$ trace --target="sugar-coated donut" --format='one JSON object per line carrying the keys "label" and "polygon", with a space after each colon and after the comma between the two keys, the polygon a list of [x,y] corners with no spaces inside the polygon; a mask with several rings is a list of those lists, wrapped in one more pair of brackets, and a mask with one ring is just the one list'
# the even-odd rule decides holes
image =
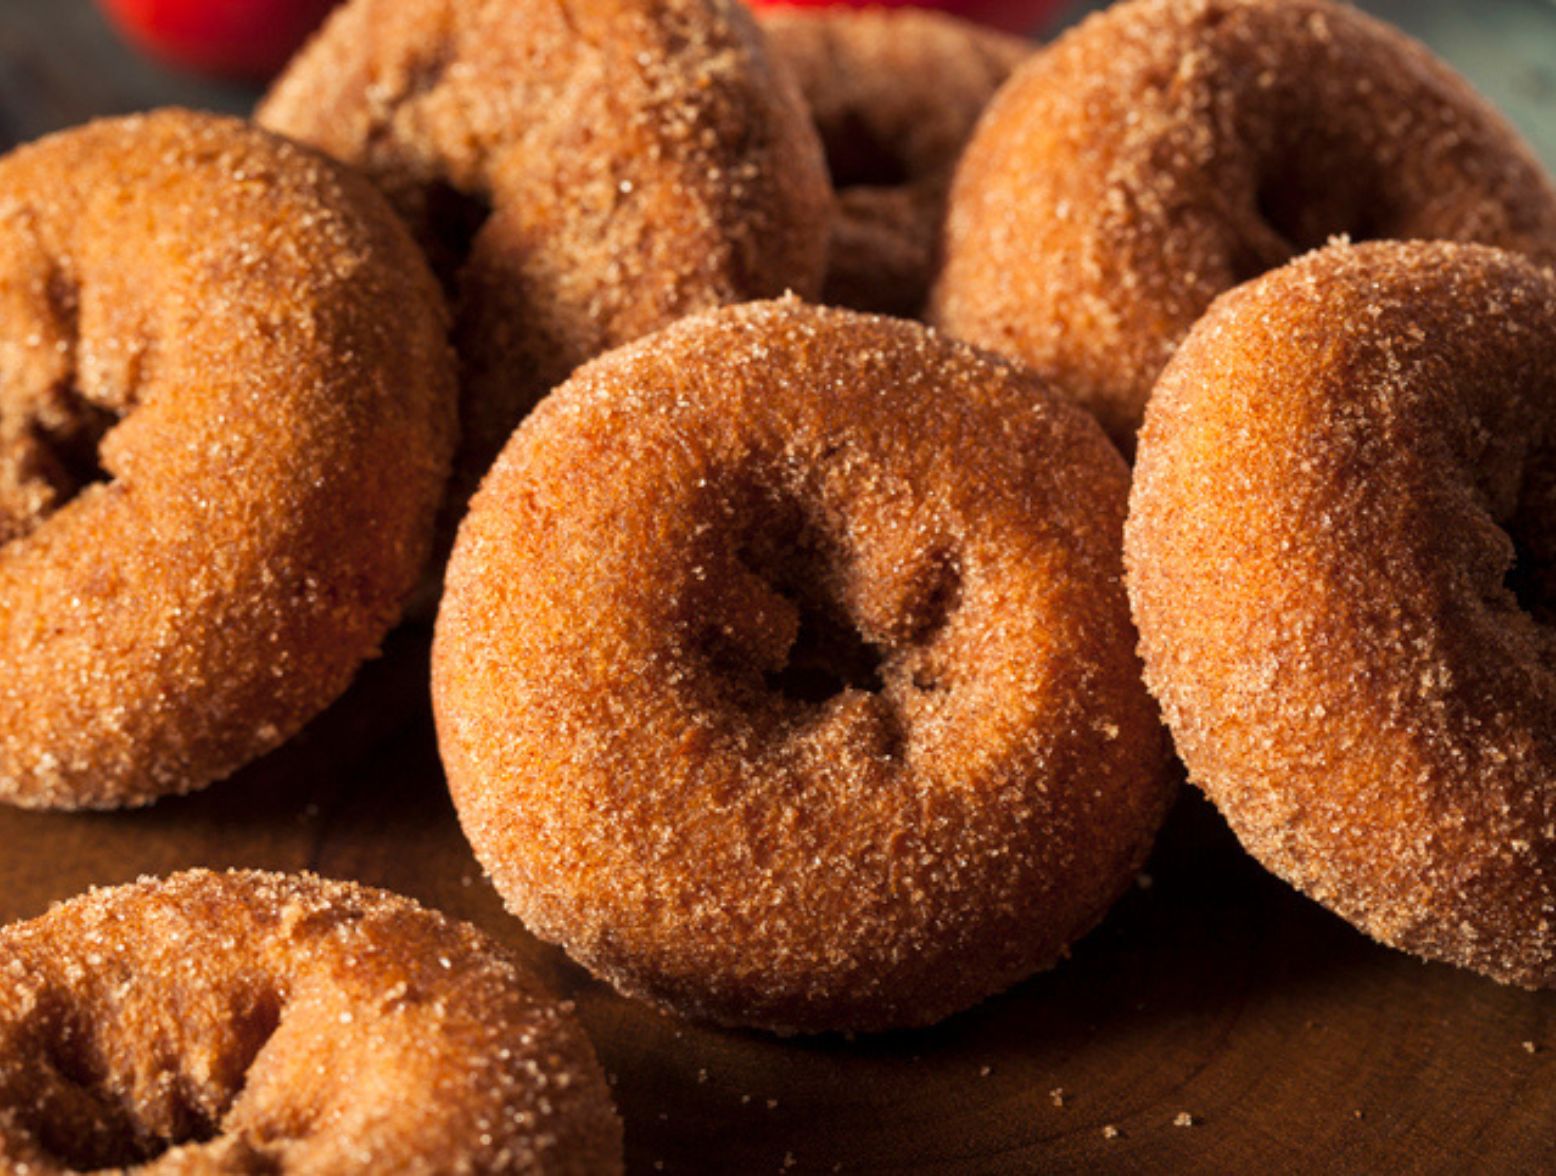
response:
{"label": "sugar-coated donut", "polygon": [[587,365],[531,414],[492,469],[460,531],[434,641],[434,697],[441,751],[465,832],[514,914],[624,991],[696,1018],[781,1031],[872,1030],[934,1022],[1048,965],[1099,919],[1142,861],[1170,796],[1163,729],[1142,685],[1120,576],[1127,469],[1092,419],[1012,367],[911,323],[785,300],[700,314]]}
{"label": "sugar-coated donut", "polygon": [[821,148],[790,80],[772,69],[754,22],[736,0],[625,0],[583,5],[533,0],[353,0],[338,11],[280,79],[257,113],[259,122],[360,167],[383,186],[456,289],[456,343],[463,366],[461,447],[452,500],[461,505],[525,412],[580,361],[698,309],[785,292],[816,293],[824,273],[830,196]]}
{"label": "sugar-coated donut", "polygon": [[194,871],[91,892],[32,920],[0,929],[0,1168],[33,1176],[110,1168],[149,1173],[413,1173],[519,1172],[597,1174],[622,1170],[622,1131],[592,1047],[571,1013],[483,934],[394,894],[305,875]]}
{"label": "sugar-coated donut", "polygon": [[795,77],[821,137],[838,203],[822,300],[857,309],[912,316],[921,312],[932,274],[945,198],[954,165],[984,105],[1015,66],[1036,50],[1033,42],[931,10],[911,8],[776,8],[761,9],[760,21],[774,55]]}
{"label": "sugar-coated donut", "polygon": [[1325,248],[1222,297],[1190,334],[1157,385],[1141,435],[1127,538],[1128,577],[1148,675],[1192,777],[1215,801],[1247,848],[1266,866],[1382,942],[1531,988],[1556,985],[1556,628],[1556,317],[1556,275],[1504,250],[1439,243],[1381,243]]}
{"label": "sugar-coated donut", "polygon": [[91,124],[24,147],[0,162],[0,800],[36,807],[112,807],[200,787],[278,745],[342,691],[397,617],[425,559],[455,440],[455,386],[441,295],[416,246],[374,187],[333,162],[236,120],[171,111]]}
{"label": "sugar-coated donut", "polygon": [[1028,362],[1092,410],[1127,453],[1155,378],[1180,340],[1217,294],[1335,236],[1472,240],[1556,261],[1556,192],[1514,130],[1459,77],[1415,41],[1349,7],[1324,0],[1129,0],[1087,20],[1018,72],[994,100],[963,156],[947,211],[944,266],[932,296],[931,318],[949,331]]}

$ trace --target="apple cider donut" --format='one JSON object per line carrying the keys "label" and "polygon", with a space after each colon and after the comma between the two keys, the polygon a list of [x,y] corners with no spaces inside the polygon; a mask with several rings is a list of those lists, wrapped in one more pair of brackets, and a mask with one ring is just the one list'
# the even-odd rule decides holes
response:
{"label": "apple cider donut", "polygon": [[455,385],[441,294],[413,242],[375,189],[334,162],[235,120],[170,111],[91,124],[24,147],[0,162],[0,799],[34,807],[116,807],[205,786],[281,743],[341,693],[396,619],[426,557],[455,438]]}
{"label": "apple cider donut", "polygon": [[441,751],[463,827],[513,913],[625,992],[699,1019],[792,1032],[881,1029],[933,1022],[1048,966],[1100,918],[1143,860],[1173,788],[1163,772],[1165,734],[1141,683],[1120,575],[1127,469],[1094,422],[1014,368],[911,323],[781,300],[700,314],[591,363],[545,400],[515,435],[474,501],[453,554],[434,644],[434,697]]}
{"label": "apple cider donut", "polygon": [[824,272],[829,198],[822,152],[791,81],[771,67],[755,25],[737,0],[620,0],[584,4],[531,0],[353,0],[336,13],[273,88],[256,115],[261,123],[364,169],[388,193],[456,291],[456,343],[464,370],[461,409],[464,442],[456,466],[455,501],[461,505],[520,419],[539,398],[583,360],[700,308],[783,293],[815,294]]}
{"label": "apple cider donut", "polygon": [[1458,76],[1417,42],[1350,7],[1325,0],[1129,0],[1085,21],[1020,70],[991,104],[960,164],[947,213],[944,265],[932,296],[932,320],[960,336],[1028,362],[1095,413],[1127,454],[1155,378],[1185,333],[1217,294],[1336,236],[1462,240],[1500,246],[1556,262],[1556,191],[1514,129]]}
{"label": "apple cider donut", "polygon": [[575,1017],[483,934],[394,894],[312,876],[199,870],[87,893],[34,920],[0,929],[0,1168],[33,1176],[110,1168],[160,1176],[182,1173],[457,1173],[467,1172],[608,1173],[622,1169],[622,1134],[600,1065]]}
{"label": "apple cider donut", "polygon": [[912,317],[922,310],[932,274],[945,198],[954,165],[984,105],[1015,66],[1036,50],[1033,42],[934,11],[914,8],[838,9],[771,8],[760,11],[760,21],[772,52],[795,76],[821,138],[838,203],[822,300],[828,303]]}
{"label": "apple cider donut", "polygon": [[1267,867],[1383,943],[1528,987],[1556,985],[1556,606],[1556,276],[1511,253],[1479,246],[1398,242],[1325,248],[1222,297],[1192,331],[1158,383],[1142,430],[1127,538],[1128,578],[1148,675],[1193,780],[1212,797],[1244,844]]}

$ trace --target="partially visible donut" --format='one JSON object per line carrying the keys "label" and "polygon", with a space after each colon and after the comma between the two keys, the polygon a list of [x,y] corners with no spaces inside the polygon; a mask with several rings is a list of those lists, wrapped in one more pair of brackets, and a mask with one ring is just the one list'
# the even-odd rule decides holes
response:
{"label": "partially visible donut", "polygon": [[151,1174],[297,1172],[316,1174],[514,1172],[597,1174],[622,1170],[622,1135],[601,1068],[573,1015],[483,934],[393,894],[305,875],[194,871],[89,893],[32,920],[0,929],[0,1168],[33,1176],[110,1168]]}
{"label": "partially visible donut", "polygon": [[1154,380],[1186,332],[1217,294],[1331,237],[1456,239],[1506,247],[1556,262],[1556,191],[1516,132],[1456,74],[1405,35],[1347,6],[1323,0],[1129,0],[1087,20],[1019,72],[992,104],[962,159],[947,214],[944,267],[932,296],[932,320],[960,336],[1028,362],[1093,411],[1128,454]]}
{"label": "partially visible donut", "polygon": [[832,304],[911,317],[921,312],[931,280],[946,195],[954,165],[984,105],[1014,67],[1037,48],[1032,42],[937,12],[913,8],[777,8],[761,9],[760,21],[774,55],[796,78],[820,135],[838,203],[822,299]]}
{"label": "partially visible donut", "polygon": [[455,439],[455,386],[442,297],[418,250],[378,191],[340,165],[237,120],[171,111],[86,125],[22,148],[0,162],[0,800],[36,807],[116,807],[201,787],[275,747],[340,694],[395,620],[425,561]]}
{"label": "partially visible donut", "polygon": [[1191,332],[1156,388],[1142,432],[1127,534],[1128,578],[1148,675],[1191,776],[1215,801],[1247,848],[1276,873],[1384,943],[1532,988],[1556,983],[1556,606],[1556,276],[1507,251],[1439,243],[1378,243],[1320,250],[1223,297]]}
{"label": "partially visible donut", "polygon": [[596,5],[528,0],[353,0],[337,12],[282,76],[256,114],[261,123],[361,168],[385,189],[447,277],[456,295],[456,342],[464,369],[461,410],[464,438],[456,469],[454,501],[459,507],[534,401],[587,358],[698,309],[785,292],[816,293],[824,271],[830,198],[820,146],[789,79],[771,67],[756,26],[737,0],[617,0]]}
{"label": "partially visible donut", "polygon": [[463,828],[513,913],[624,991],[693,1017],[791,1032],[882,1029],[933,1022],[1050,965],[1100,918],[1143,860],[1173,789],[1164,774],[1165,735],[1141,683],[1120,575],[1127,468],[1092,420],[1015,369],[911,323],[782,300],[708,312],[598,359],[547,398],[516,434],[472,503],[452,559],[434,644],[434,696],[440,746]]}

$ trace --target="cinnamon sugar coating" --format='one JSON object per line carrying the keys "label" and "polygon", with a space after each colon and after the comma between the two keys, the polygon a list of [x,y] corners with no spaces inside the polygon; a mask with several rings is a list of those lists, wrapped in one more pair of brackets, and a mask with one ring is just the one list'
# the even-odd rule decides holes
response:
{"label": "cinnamon sugar coating", "polygon": [[922,311],[932,275],[944,205],[954,166],[985,104],[1017,64],[1035,51],[1035,43],[938,12],[913,8],[776,8],[761,9],[758,17],[773,54],[795,77],[820,135],[838,203],[822,300],[832,304],[911,317]]}
{"label": "cinnamon sugar coating", "polygon": [[342,691],[394,621],[425,560],[455,438],[455,395],[442,298],[416,247],[377,191],[336,163],[235,120],[170,111],[90,124],[22,148],[0,162],[0,800],[33,807],[117,807],[203,786],[280,744]]}
{"label": "cinnamon sugar coating", "polygon": [[33,1176],[110,1168],[166,1176],[200,1173],[410,1173],[529,1172],[595,1174],[622,1170],[621,1128],[593,1050],[569,1010],[477,930],[389,893],[307,875],[196,871],[87,893],[36,919],[0,929],[0,1168]]}
{"label": "cinnamon sugar coating", "polygon": [[933,294],[931,318],[947,330],[1030,363],[1095,413],[1127,454],[1155,378],[1187,331],[1216,295],[1336,236],[1467,240],[1521,251],[1556,262],[1556,191],[1515,131],[1453,71],[1403,34],[1346,6],[1322,0],[1130,0],[1089,19],[1019,71],[992,104],[962,159],[947,212],[944,267]]}
{"label": "cinnamon sugar coating", "polygon": [[1120,575],[1127,469],[1094,422],[1014,368],[915,325],[784,299],[698,315],[591,363],[540,404],[495,464],[460,532],[435,633],[433,680],[440,746],[463,828],[514,914],[625,992],[694,1018],[787,1031],[874,1030],[933,1022],[1050,965],[1100,918],[1143,860],[1173,789],[1164,774],[1165,735],[1142,685]]}
{"label": "cinnamon sugar coating", "polygon": [[1271,870],[1384,943],[1531,988],[1556,985],[1556,540],[1556,275],[1508,252],[1454,244],[1382,243],[1324,248],[1222,297],[1190,334],[1156,387],[1141,434],[1125,553],[1147,675],[1192,778],[1215,801],[1247,848]]}
{"label": "cinnamon sugar coating", "polygon": [[821,149],[790,80],[772,69],[750,15],[734,0],[353,0],[337,12],[282,76],[256,114],[261,123],[360,167],[386,191],[456,291],[456,345],[462,361],[462,451],[456,463],[454,502],[461,507],[520,419],[538,398],[587,358],[702,308],[793,291],[814,295],[824,272],[830,199]]}

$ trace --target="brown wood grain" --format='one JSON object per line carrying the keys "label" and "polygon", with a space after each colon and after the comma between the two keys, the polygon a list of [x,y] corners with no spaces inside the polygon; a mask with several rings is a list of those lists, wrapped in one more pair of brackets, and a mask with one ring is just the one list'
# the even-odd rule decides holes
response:
{"label": "brown wood grain", "polygon": [[[206,792],[123,815],[38,815],[0,808],[0,922],[32,916],[87,887],[196,865],[307,869],[394,889],[481,926],[516,949],[560,992],[573,996],[611,1074],[626,1125],[632,1172],[1361,1172],[1556,1171],[1556,995],[1523,993],[1379,948],[1251,864],[1209,806],[1188,793],[1173,814],[1149,871],[1154,884],[1131,893],[1064,965],[932,1030],[867,1038],[787,1041],[685,1025],[612,994],[507,917],[462,840],[439,770],[426,697],[426,632],[398,633],[345,699],[283,750]],[[215,109],[245,110],[253,93],[168,75],[119,48],[85,0],[0,0],[0,148],[91,116],[175,102]]]}

